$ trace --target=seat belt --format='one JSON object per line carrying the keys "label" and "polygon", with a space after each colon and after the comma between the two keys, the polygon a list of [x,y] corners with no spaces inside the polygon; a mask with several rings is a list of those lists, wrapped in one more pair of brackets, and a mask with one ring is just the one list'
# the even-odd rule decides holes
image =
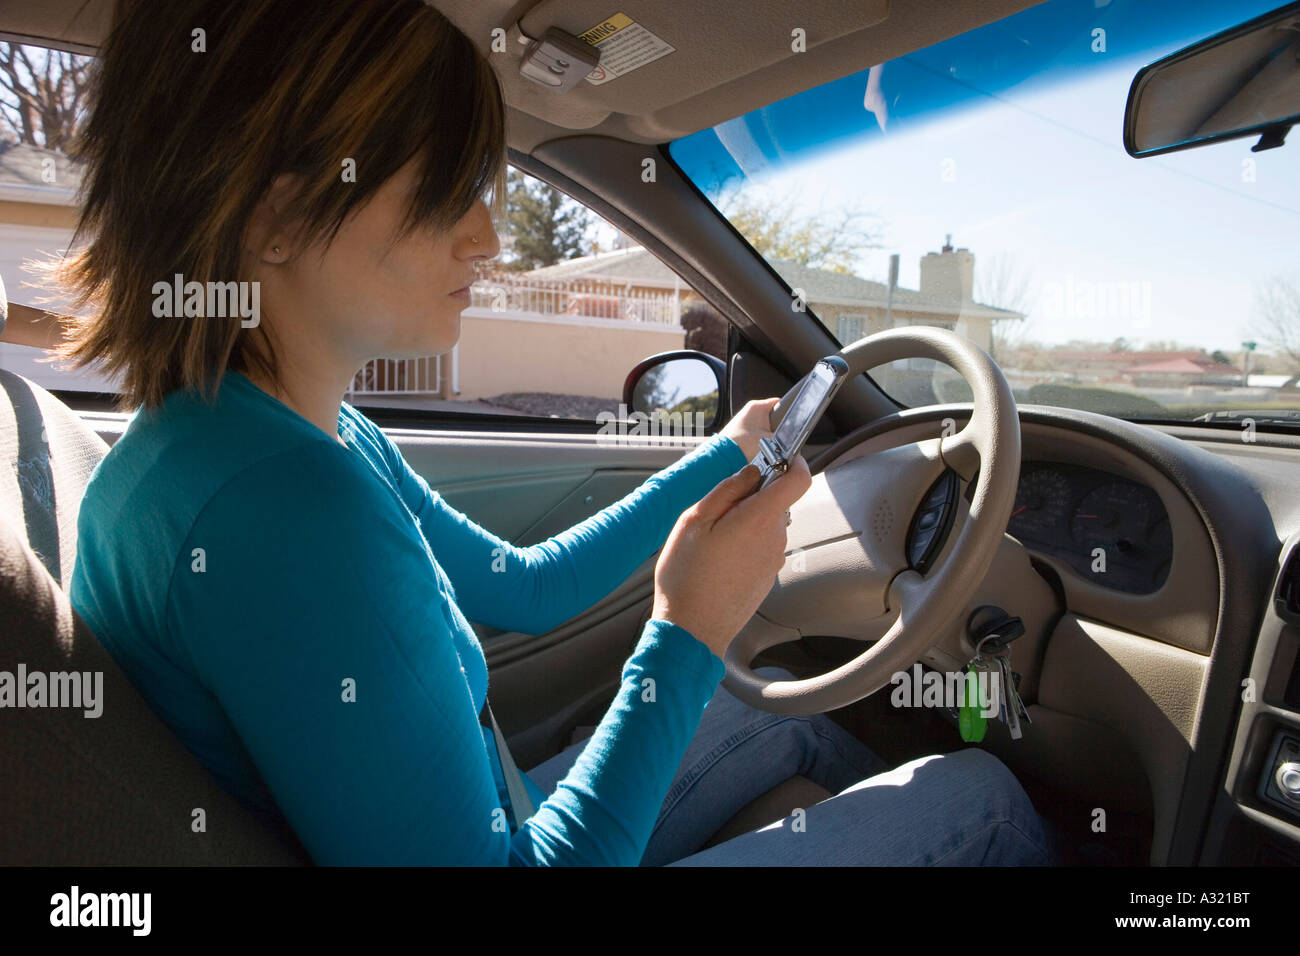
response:
{"label": "seat belt", "polygon": [[[491,726],[495,739],[498,756],[507,788],[513,820],[512,833],[517,831],[522,822],[533,815],[534,809],[521,775],[511,755],[506,741],[485,697],[484,709],[478,714],[481,727]],[[418,520],[391,480],[391,473],[386,476],[370,461],[371,466],[385,483],[406,512],[422,538],[435,573],[440,593],[444,601],[443,609],[449,628],[456,629],[445,609],[454,602],[444,586],[446,575],[434,556]],[[369,456],[363,455],[369,463]],[[4,286],[0,284],[0,294]]]}
{"label": "seat belt", "polygon": [[518,769],[510,753],[506,739],[500,729],[489,703],[485,700],[484,708],[479,716],[480,724],[485,727],[490,726],[493,730],[499,762],[501,766],[511,806],[512,828],[511,833],[516,832],[525,820],[532,816],[535,811],[521,773]]}

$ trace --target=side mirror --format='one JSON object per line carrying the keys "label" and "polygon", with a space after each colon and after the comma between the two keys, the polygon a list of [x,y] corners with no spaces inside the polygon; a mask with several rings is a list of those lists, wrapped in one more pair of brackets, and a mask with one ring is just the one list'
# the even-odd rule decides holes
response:
{"label": "side mirror", "polygon": [[656,421],[660,430],[688,434],[710,433],[720,422],[725,392],[726,364],[716,357],[696,350],[675,350],[651,356],[637,364],[628,374],[623,388],[623,404],[630,414],[639,414]]}
{"label": "side mirror", "polygon": [[1144,157],[1245,136],[1260,136],[1252,152],[1282,146],[1290,127],[1300,121],[1300,3],[1293,3],[1205,39],[1145,67],[1136,75],[1130,89],[1123,131],[1124,147],[1131,156]]}

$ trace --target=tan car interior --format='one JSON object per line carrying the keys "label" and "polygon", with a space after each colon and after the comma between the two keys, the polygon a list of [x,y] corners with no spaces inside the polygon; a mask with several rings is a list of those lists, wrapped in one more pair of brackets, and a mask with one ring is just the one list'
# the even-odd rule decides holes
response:
{"label": "tan car interior", "polygon": [[[918,660],[941,671],[961,667],[973,653],[963,623],[980,604],[1006,608],[1025,624],[1011,654],[1033,722],[1019,741],[995,723],[984,743],[1016,773],[1042,812],[1079,844],[1125,843],[1129,856],[1102,849],[1074,861],[1173,865],[1300,862],[1300,819],[1259,796],[1260,775],[1278,732],[1300,733],[1300,607],[1291,596],[1300,565],[1291,559],[1300,529],[1300,439],[1270,434],[1246,445],[1231,431],[1137,424],[1069,409],[985,404],[900,410],[863,375],[852,377],[827,413],[842,438],[804,452],[817,478],[790,531],[790,546],[811,556],[787,568],[737,643],[808,681],[845,666],[899,623],[898,608],[866,607],[859,588],[883,514],[910,516],[926,485],[899,483],[891,498],[876,490],[883,469],[912,449],[938,448],[946,424],[965,429],[992,407],[1000,442],[980,448],[998,467],[966,468],[967,491],[936,573],[963,579],[966,599],[895,641],[888,671]],[[1022,0],[833,0],[805,6],[770,0],[729,0],[689,5],[651,0],[437,0],[436,5],[487,52],[504,35],[506,51],[493,55],[508,100],[511,162],[573,196],[655,252],[731,321],[738,345],[729,365],[729,406],[786,392],[816,360],[839,349],[816,322],[792,320],[787,289],[678,174],[659,146],[829,80],[890,60],[1033,5]],[[74,410],[25,378],[0,372],[0,669],[103,670],[113,709],[95,722],[52,708],[24,722],[0,721],[0,810],[10,825],[0,851],[4,863],[297,864],[310,862],[292,834],[267,832],[225,794],[144,704],[67,603],[78,504],[91,470],[125,428],[126,415]],[[598,445],[593,432],[570,423],[545,433],[488,426],[437,428],[375,413],[409,462],[456,508],[517,545],[540,542],[613,502],[682,453],[680,447]],[[478,628],[488,657],[495,708],[520,767],[534,766],[580,738],[602,714],[651,608],[654,559],[585,614],[538,638]],[[1023,468],[1090,469],[1146,488],[1168,515],[1172,556],[1162,585],[1143,594],[1100,586],[1060,556],[995,529],[973,550],[962,545],[974,502],[993,494],[1007,510]],[[556,95],[519,77],[520,41],[554,27],[579,34],[619,11],[671,42],[677,52],[613,82]],[[950,714],[890,708],[888,688],[863,699],[812,696],[892,763],[962,746]],[[0,0],[0,37],[93,53],[110,22],[110,0]],[[830,795],[797,776],[742,811],[710,843],[748,831]],[[206,839],[171,824],[207,807]],[[795,25],[806,30],[808,54],[791,57],[789,36]],[[659,160],[653,189],[640,176],[646,158]]]}

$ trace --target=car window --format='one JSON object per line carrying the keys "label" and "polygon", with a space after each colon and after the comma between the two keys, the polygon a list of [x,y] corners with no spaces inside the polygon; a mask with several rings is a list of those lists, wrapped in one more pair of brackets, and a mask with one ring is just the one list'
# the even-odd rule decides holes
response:
{"label": "car window", "polygon": [[[578,202],[513,166],[509,172],[505,220],[496,224],[503,248],[498,259],[481,269],[461,318],[460,340],[448,354],[411,359],[374,359],[360,369],[344,399],[363,409],[393,409],[592,421],[627,418],[620,402],[626,374],[645,357],[688,347],[726,358],[727,321],[652,254]],[[76,226],[80,167],[63,152],[85,112],[79,97],[90,58],[34,47],[0,43],[0,98],[6,122],[0,141],[0,270],[11,302],[35,305],[48,290],[31,287],[33,276],[23,264],[64,254]],[[116,394],[116,382],[93,369],[72,370],[31,347],[0,343],[0,365],[55,391]],[[21,109],[14,88],[44,104],[41,111]],[[69,301],[55,297],[48,307]],[[40,82],[48,69],[52,83]]]}
{"label": "car window", "polygon": [[[76,225],[79,170],[64,152],[85,114],[84,85],[92,58],[33,45],[0,42],[0,272],[10,302],[38,306],[49,291],[34,284],[35,276],[24,264],[61,255],[67,248]],[[41,350],[0,342],[0,367],[19,373],[46,388],[85,391],[112,390],[112,383],[92,372],[66,372],[50,367]],[[55,295],[47,304],[56,309],[68,300]]]}
{"label": "car window", "polygon": [[620,410],[624,380],[631,368],[648,356],[682,348],[698,349],[726,360],[727,321],[661,260],[578,202],[540,180],[514,167],[509,170],[505,219],[496,224],[502,248],[499,258],[479,269],[479,279],[471,288],[471,303],[462,313],[458,345],[442,356],[410,360],[375,360],[358,373],[349,400],[360,407],[439,409],[449,411],[594,421],[602,414],[626,418]]}
{"label": "car window", "polygon": [[[881,329],[918,324],[946,327],[976,342],[997,360],[1021,402],[1068,406],[1142,420],[1255,419],[1285,427],[1300,408],[1300,272],[1295,265],[1300,206],[1300,146],[1252,152],[1247,139],[1141,160],[1127,155],[1121,136],[1129,85],[1139,68],[1190,43],[1275,8],[1277,0],[1198,0],[1167,4],[1114,0],[1050,0],[998,22],[775,103],[670,144],[669,155],[786,282],[795,300],[843,346]],[[872,370],[874,381],[904,406],[970,400],[970,390],[950,368],[915,358]]]}

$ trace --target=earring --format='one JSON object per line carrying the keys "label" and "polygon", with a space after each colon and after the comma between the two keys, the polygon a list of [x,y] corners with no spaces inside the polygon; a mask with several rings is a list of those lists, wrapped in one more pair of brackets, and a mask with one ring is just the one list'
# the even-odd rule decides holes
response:
{"label": "earring", "polygon": [[471,242],[474,244],[480,244],[480,240],[475,236],[471,236]]}
{"label": "earring", "polygon": [[278,246],[274,246],[273,249],[273,253],[278,255],[280,252],[280,247]]}

